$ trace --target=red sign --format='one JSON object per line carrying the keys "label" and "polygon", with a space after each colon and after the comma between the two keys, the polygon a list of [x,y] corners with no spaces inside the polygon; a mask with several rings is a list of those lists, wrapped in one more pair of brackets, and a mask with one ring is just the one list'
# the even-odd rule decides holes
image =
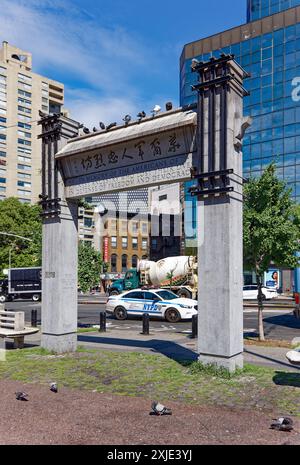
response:
{"label": "red sign", "polygon": [[103,260],[104,258],[104,262],[108,262],[108,237],[105,237],[104,240],[104,252],[103,256],[104,254]]}

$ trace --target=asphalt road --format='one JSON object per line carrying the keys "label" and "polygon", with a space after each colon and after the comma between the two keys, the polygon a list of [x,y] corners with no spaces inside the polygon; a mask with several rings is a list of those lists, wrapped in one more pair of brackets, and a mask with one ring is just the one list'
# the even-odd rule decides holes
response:
{"label": "asphalt road", "polygon": [[[274,307],[272,308],[267,308],[264,313],[264,324],[266,336],[270,339],[278,339],[290,341],[296,337],[300,338],[300,321],[295,318],[291,309],[282,309]],[[100,297],[92,296],[88,298],[80,296],[78,308],[78,326],[81,327],[99,324],[99,313],[105,310],[105,297]],[[159,319],[151,319],[150,328],[156,331],[187,332],[191,330],[191,321],[181,322],[174,324],[168,323]],[[37,309],[38,317],[38,324],[40,323],[41,313],[41,307],[40,303],[34,303],[30,301],[18,301],[6,303],[7,310],[21,311],[25,312],[26,321],[31,322],[31,309]],[[109,328],[127,329],[136,330],[140,332],[142,328],[141,318],[131,317],[125,321],[117,321],[111,316],[107,316],[107,324]],[[248,308],[244,310],[244,330],[246,334],[253,335],[257,332],[257,312],[255,308]],[[89,304],[81,303],[88,300],[94,302]]]}

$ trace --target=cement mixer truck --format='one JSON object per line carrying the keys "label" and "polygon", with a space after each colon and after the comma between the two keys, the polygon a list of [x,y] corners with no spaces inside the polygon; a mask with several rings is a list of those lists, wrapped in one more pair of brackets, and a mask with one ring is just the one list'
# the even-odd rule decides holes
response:
{"label": "cement mixer truck", "polygon": [[108,289],[109,295],[117,295],[128,290],[140,288],[165,288],[171,290],[180,297],[196,299],[197,295],[197,261],[195,257],[191,256],[179,256],[175,257],[168,257],[157,262],[146,260],[139,261],[137,268],[129,269],[126,273],[124,279],[118,279],[114,281]]}

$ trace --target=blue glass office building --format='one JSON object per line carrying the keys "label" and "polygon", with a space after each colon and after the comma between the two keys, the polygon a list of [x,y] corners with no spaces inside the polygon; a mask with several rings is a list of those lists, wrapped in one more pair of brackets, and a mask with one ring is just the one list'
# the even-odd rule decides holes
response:
{"label": "blue glass office building", "polygon": [[[248,0],[247,5],[248,23],[204,39],[185,45],[181,57],[180,94],[182,106],[196,102],[196,93],[192,92],[191,87],[197,77],[195,73],[191,73],[191,61],[194,57],[200,60],[206,60],[213,56],[218,57],[222,53],[233,53],[236,59],[252,76],[245,81],[245,86],[251,93],[244,101],[244,114],[253,116],[253,123],[244,140],[243,156],[244,162],[244,177],[259,176],[267,165],[273,160],[277,163],[277,175],[286,181],[291,189],[293,198],[300,203],[300,5],[300,0]],[[188,193],[189,183],[185,187],[185,198],[187,205],[185,212],[185,224],[187,252],[194,252],[189,248],[196,245],[196,209],[195,202]]]}
{"label": "blue glass office building", "polygon": [[288,9],[299,5],[299,0],[247,0],[247,22],[253,21],[284,11]]}

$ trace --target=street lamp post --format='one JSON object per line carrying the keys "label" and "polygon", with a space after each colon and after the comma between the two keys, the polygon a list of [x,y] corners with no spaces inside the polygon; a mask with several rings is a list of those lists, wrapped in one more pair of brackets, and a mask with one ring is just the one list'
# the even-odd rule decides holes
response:
{"label": "street lamp post", "polygon": [[[21,236],[14,234],[10,233],[0,232],[0,235],[4,235],[6,236],[19,238],[25,240],[32,242],[34,241],[32,239]],[[9,270],[11,267],[11,257],[12,251],[16,244],[14,242],[14,244],[9,250]]]}

